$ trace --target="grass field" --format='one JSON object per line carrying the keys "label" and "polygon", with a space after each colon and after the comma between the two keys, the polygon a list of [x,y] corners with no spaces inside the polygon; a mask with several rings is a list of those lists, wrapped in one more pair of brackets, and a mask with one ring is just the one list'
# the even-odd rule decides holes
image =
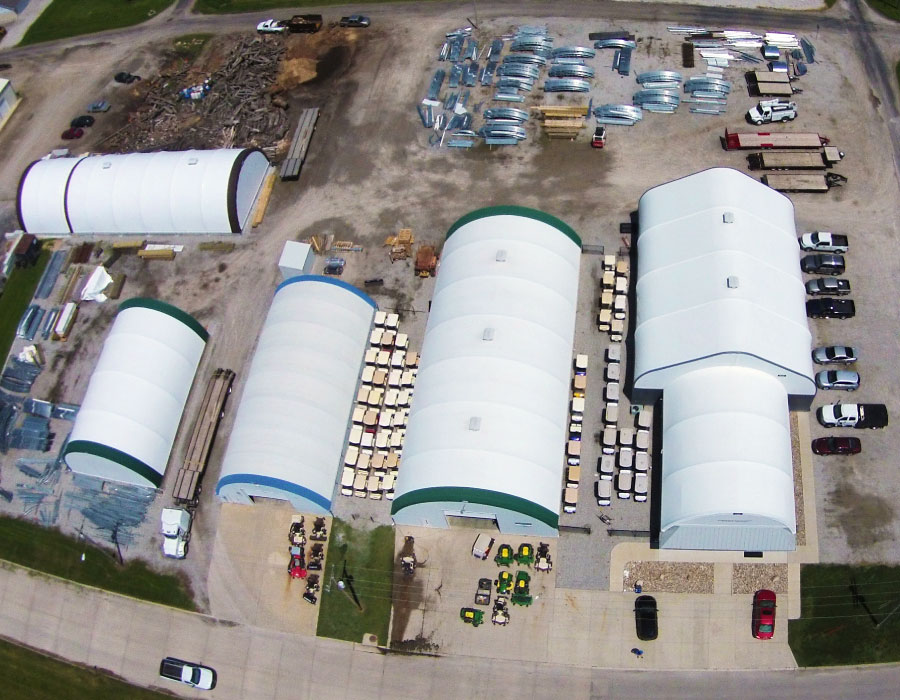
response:
{"label": "grass field", "polygon": [[[789,622],[789,642],[797,662],[801,666],[845,665],[874,663],[892,663],[900,661],[900,567],[878,566],[804,565],[801,572],[802,618]],[[852,587],[855,582],[857,597]]]}
{"label": "grass field", "polygon": [[884,16],[893,20],[900,21],[900,0],[866,0],[867,4],[872,8]]}
{"label": "grass field", "polygon": [[76,2],[72,0],[54,0],[28,29],[19,45],[33,44],[135,25],[149,19],[172,4],[174,0],[82,0]]}
{"label": "grass field", "polygon": [[0,357],[5,359],[15,338],[17,327],[34,294],[38,283],[51,255],[48,250],[42,250],[36,265],[26,268],[14,268],[10,275],[0,299]]}
{"label": "grass field", "polygon": [[[124,566],[119,565],[110,551],[97,548],[75,538],[22,519],[0,517],[0,558],[24,566],[76,582],[145,600],[192,611],[197,610],[189,587],[177,576],[155,573],[142,561],[127,561]],[[83,552],[86,559],[81,560]]]}
{"label": "grass field", "polygon": [[4,670],[3,687],[3,697],[12,699],[25,698],[32,700],[142,700],[154,700],[171,696],[130,685],[108,674],[70,664],[0,639],[0,667]]}
{"label": "grass field", "polygon": [[[370,530],[353,529],[348,523],[335,519],[332,525],[320,593],[317,635],[350,641],[359,642],[369,633],[377,635],[379,644],[387,645],[390,618],[394,545],[394,530],[386,525]],[[336,581],[341,577],[345,562],[348,574],[353,577],[352,585],[363,609],[359,610],[352,598],[349,585],[342,591],[332,583],[330,592],[324,591],[332,573]]]}
{"label": "grass field", "polygon": [[[196,0],[193,10],[198,13],[219,14],[249,12],[259,10],[294,8],[307,6],[316,7],[335,5],[347,5],[346,0],[301,0],[292,2],[288,0]],[[379,0],[361,0],[355,4],[361,7],[368,3],[374,3]],[[336,20],[337,17],[330,18],[326,17],[326,20]],[[354,14],[354,11],[346,14]]]}

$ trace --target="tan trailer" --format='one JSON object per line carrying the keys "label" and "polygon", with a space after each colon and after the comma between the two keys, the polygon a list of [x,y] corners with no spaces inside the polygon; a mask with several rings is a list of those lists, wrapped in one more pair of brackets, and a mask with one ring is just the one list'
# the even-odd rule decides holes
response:
{"label": "tan trailer", "polygon": [[563,509],[565,513],[573,514],[576,512],[578,491],[572,488],[565,488],[563,495]]}
{"label": "tan trailer", "polygon": [[577,489],[580,483],[581,471],[581,466],[568,466],[567,471],[566,488]]}

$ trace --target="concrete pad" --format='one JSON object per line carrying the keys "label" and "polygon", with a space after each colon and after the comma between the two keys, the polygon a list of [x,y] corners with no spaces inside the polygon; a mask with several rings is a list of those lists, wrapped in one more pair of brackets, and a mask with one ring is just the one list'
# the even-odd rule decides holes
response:
{"label": "concrete pad", "polygon": [[197,616],[179,616],[179,624],[173,625],[170,629],[164,649],[164,656],[172,656],[185,659],[195,658],[198,652],[206,649],[210,630]]}
{"label": "concrete pad", "polygon": [[384,671],[381,678],[380,697],[395,698],[399,700],[418,700],[422,698],[438,697],[433,687],[433,677],[436,666],[440,664],[440,660],[434,657],[416,657],[392,654],[385,656]]}
{"label": "concrete pad", "polygon": [[384,673],[384,656],[381,654],[361,653],[357,650],[351,657],[346,689],[348,697],[365,697],[371,693],[373,689],[380,686]]}
{"label": "concrete pad", "polygon": [[204,654],[210,657],[215,657],[219,663],[243,667],[246,663],[250,645],[251,631],[244,628],[210,623]]}
{"label": "concrete pad", "polygon": [[269,700],[276,696],[276,692],[278,684],[277,676],[269,670],[260,670],[247,663],[243,676],[243,680],[240,697],[245,700]]}
{"label": "concrete pad", "polygon": [[49,650],[55,648],[60,621],[58,614],[48,613],[38,609],[32,608],[28,621],[24,639],[25,643],[36,648]]}
{"label": "concrete pad", "polygon": [[278,636],[251,635],[246,656],[247,667],[256,671],[267,672],[274,676],[280,667],[283,645],[283,640]]}

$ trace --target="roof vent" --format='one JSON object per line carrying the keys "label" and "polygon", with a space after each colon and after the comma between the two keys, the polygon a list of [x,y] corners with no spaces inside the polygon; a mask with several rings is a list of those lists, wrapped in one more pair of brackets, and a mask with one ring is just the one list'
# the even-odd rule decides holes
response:
{"label": "roof vent", "polygon": [[735,276],[728,276],[726,280],[727,287],[731,289],[737,289],[739,286],[739,277]]}
{"label": "roof vent", "polygon": [[485,341],[492,341],[494,338],[494,328],[489,327],[484,329],[482,339]]}
{"label": "roof vent", "polygon": [[474,416],[470,418],[469,425],[469,431],[480,431],[481,425],[481,416]]}
{"label": "roof vent", "polygon": [[495,258],[497,262],[506,262],[507,258],[507,251],[502,249],[497,251],[496,258]]}
{"label": "roof vent", "polygon": [[111,168],[112,164],[110,161],[104,161],[101,166],[102,169],[107,169]]}
{"label": "roof vent", "polygon": [[199,161],[200,160],[196,157],[192,157],[188,159],[187,164],[190,165],[196,165]]}
{"label": "roof vent", "polygon": [[723,222],[727,224],[734,223],[734,213],[729,211],[723,212]]}

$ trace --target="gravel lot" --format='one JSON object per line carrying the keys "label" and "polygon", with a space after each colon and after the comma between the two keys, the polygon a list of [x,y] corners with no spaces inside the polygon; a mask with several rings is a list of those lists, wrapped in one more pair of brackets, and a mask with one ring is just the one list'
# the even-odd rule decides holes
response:
{"label": "gravel lot", "polygon": [[[747,169],[742,153],[722,151],[718,138],[726,128],[746,129],[742,114],[755,102],[741,89],[743,66],[734,65],[725,74],[736,83],[726,116],[650,114],[635,128],[610,127],[607,149],[590,150],[588,129],[575,141],[548,141],[531,122],[528,140],[514,149],[465,151],[432,148],[413,108],[427,89],[444,33],[465,20],[449,10],[445,15],[383,22],[352,42],[340,40],[319,62],[319,76],[290,94],[291,108],[320,105],[322,114],[300,182],[277,184],[263,225],[241,237],[233,254],[199,252],[192,237],[177,261],[144,263],[124,257],[112,270],[129,274],[123,296],[154,295],[197,315],[212,334],[183,423],[189,428],[207,375],[218,366],[235,368],[239,376],[212,457],[189,560],[170,564],[188,572],[202,599],[219,509],[212,492],[246,369],[278,277],[276,264],[283,242],[325,233],[365,246],[362,253],[348,253],[344,280],[359,285],[369,277],[384,277],[385,285],[374,295],[382,309],[398,311],[412,348],[420,347],[433,281],[413,277],[411,261],[390,264],[383,239],[403,227],[412,228],[418,241],[439,243],[454,220],[481,205],[514,204],[535,207],[562,218],[589,244],[615,251],[631,242],[618,233],[643,192],[651,186],[715,165]],[[811,321],[816,343],[849,342],[860,347],[862,387],[854,399],[885,402],[900,417],[900,388],[893,364],[899,323],[891,302],[898,295],[898,212],[897,184],[885,124],[850,35],[823,29],[815,39],[818,61],[802,81],[798,119],[788,129],[822,132],[848,155],[836,170],[849,177],[849,185],[825,195],[794,195],[798,230],[829,229],[851,234],[848,274],[859,314],[850,321]],[[90,101],[104,96],[116,105],[94,129],[108,132],[125,122],[126,88],[112,86],[110,76],[129,55],[128,69],[150,75],[159,60],[160,48],[104,44],[61,52],[55,61],[23,59],[14,67],[13,81],[27,98],[0,135],[5,157],[0,165],[0,221],[12,222],[17,181],[27,162],[58,146],[57,133]],[[894,458],[900,445],[896,429],[864,434],[863,454],[853,458],[815,458],[820,551],[823,561],[900,561],[900,529],[894,505],[900,493]],[[608,587],[608,552],[614,542],[600,525],[592,498],[594,456],[587,450],[578,514],[562,518],[563,525],[591,528],[591,534],[564,533],[559,542],[556,576],[559,587]],[[50,368],[37,383],[34,395],[79,403],[116,307],[86,305],[68,344],[44,344]],[[575,351],[591,354],[586,435],[596,431],[601,388],[600,358],[608,340],[593,326],[600,262],[596,255],[583,256]],[[680,67],[680,38],[666,32],[666,22],[627,23],[640,40],[632,71]],[[522,24],[547,23],[560,45],[586,42],[584,20],[482,17],[479,37],[486,40]],[[629,101],[636,83],[609,70],[613,54],[601,53],[590,63],[598,70],[590,98],[596,103]],[[650,505],[616,501],[609,511],[616,528],[648,530]],[[125,554],[160,561],[154,539],[157,517],[151,512],[142,542]],[[538,92],[526,104],[575,104],[585,97],[543,97]],[[4,458],[0,483],[8,488],[17,478],[12,454]],[[359,517],[386,518],[387,505],[359,505]],[[356,500],[337,497],[339,515],[352,516]],[[181,458],[189,432],[183,429],[173,452],[172,465]],[[103,134],[94,133],[73,149],[87,150]],[[621,28],[619,23],[595,22],[589,30]],[[79,523],[62,512],[60,523],[72,531]],[[470,105],[488,98],[487,90],[474,90]],[[813,424],[813,438],[826,433]],[[792,28],[745,26],[756,30]]]}

